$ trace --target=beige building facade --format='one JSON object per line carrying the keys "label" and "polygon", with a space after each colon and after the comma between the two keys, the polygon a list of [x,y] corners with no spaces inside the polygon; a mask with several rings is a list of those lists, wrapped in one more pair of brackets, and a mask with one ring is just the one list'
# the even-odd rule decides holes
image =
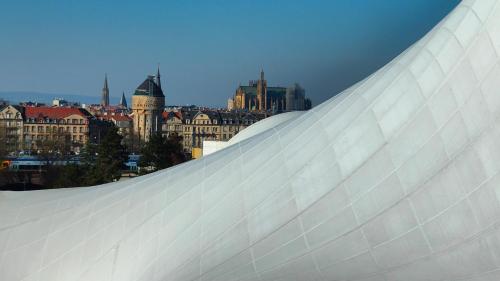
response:
{"label": "beige building facade", "polygon": [[190,110],[186,111],[181,111],[174,114],[172,112],[165,115],[162,134],[166,136],[174,134],[182,136],[182,145],[185,153],[192,154],[197,149],[203,149],[203,141],[227,141],[240,131],[261,119],[265,118],[266,114],[234,112],[211,110]]}
{"label": "beige building facade", "polygon": [[18,151],[23,149],[23,108],[18,106],[8,105],[0,107],[0,141],[3,146],[4,144],[7,151]]}
{"label": "beige building facade", "polygon": [[[67,146],[66,149],[77,152],[89,141],[90,129],[90,122],[92,115],[85,110],[80,108],[44,107],[25,107],[25,118],[23,128],[24,149],[31,150],[37,150],[42,149],[44,145],[50,143],[53,147],[56,143],[62,146]],[[54,147],[55,150],[60,147]]]}

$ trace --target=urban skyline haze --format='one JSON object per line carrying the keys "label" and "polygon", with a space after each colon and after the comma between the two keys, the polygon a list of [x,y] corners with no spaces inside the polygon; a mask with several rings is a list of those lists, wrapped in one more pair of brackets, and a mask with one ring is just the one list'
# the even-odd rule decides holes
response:
{"label": "urban skyline haze", "polygon": [[0,47],[0,98],[13,99],[12,92],[25,91],[51,93],[55,97],[62,95],[79,95],[95,97],[95,103],[99,102],[104,79],[104,73],[108,73],[111,101],[118,100],[124,90],[128,99],[146,75],[155,73],[157,64],[161,64],[162,78],[167,104],[196,104],[210,106],[224,106],[239,84],[258,77],[260,68],[264,69],[270,85],[289,86],[296,81],[303,86],[315,105],[334,95],[383,65],[424,34],[450,11],[460,1],[445,0],[400,1],[396,0],[371,1],[367,0],[307,1],[151,1],[147,5],[139,1],[25,1],[3,1],[0,19],[0,36],[3,40]]}

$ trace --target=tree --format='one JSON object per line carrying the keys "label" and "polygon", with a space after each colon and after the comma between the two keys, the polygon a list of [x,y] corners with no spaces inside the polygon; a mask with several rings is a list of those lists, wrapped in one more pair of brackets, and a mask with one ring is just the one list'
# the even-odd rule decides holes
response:
{"label": "tree", "polygon": [[[0,142],[1,144],[5,144],[7,141],[6,127],[3,122],[0,121]],[[4,160],[2,159],[7,156],[9,151],[8,150],[6,145],[0,145],[0,160]]]}
{"label": "tree", "polygon": [[54,128],[43,138],[36,141],[37,152],[39,157],[47,164],[45,165],[51,165],[53,161],[63,160],[70,154],[71,150],[71,135],[67,132],[62,132],[58,133]]}
{"label": "tree", "polygon": [[141,138],[137,133],[132,132],[128,132],[126,136],[124,138],[124,142],[130,153],[140,153],[144,145],[144,143]]}
{"label": "tree", "polygon": [[186,161],[186,157],[182,150],[181,137],[175,136],[165,137],[160,133],[154,133],[141,151],[141,156],[139,161],[139,165],[145,173],[152,172],[179,164]]}
{"label": "tree", "polygon": [[[115,127],[109,129],[99,145],[95,149],[96,154],[95,159],[95,165],[88,166],[88,172],[86,178],[86,183],[89,185],[94,185],[101,184],[118,180],[121,176],[121,172],[128,155],[126,150],[122,143],[122,138]],[[89,155],[92,155],[94,147],[92,146],[87,146]],[[84,161],[92,161],[91,158]]]}
{"label": "tree", "polygon": [[46,173],[48,175],[46,185],[51,188],[58,188],[77,187],[86,185],[86,171],[84,167],[77,164],[69,164],[67,165],[49,166]]}

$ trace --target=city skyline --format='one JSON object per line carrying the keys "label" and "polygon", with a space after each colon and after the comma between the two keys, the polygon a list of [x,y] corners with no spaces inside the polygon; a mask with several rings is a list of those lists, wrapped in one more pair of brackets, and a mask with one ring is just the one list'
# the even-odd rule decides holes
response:
{"label": "city skyline", "polygon": [[[161,63],[167,104],[195,104],[220,107],[225,105],[228,96],[232,95],[240,83],[245,83],[264,67],[269,81],[275,85],[284,86],[297,82],[303,86],[314,104],[318,104],[380,67],[426,32],[459,2],[426,0],[408,3],[387,0],[382,2],[341,0],[334,3],[287,1],[285,6],[275,2],[256,1],[251,3],[240,1],[205,3],[189,1],[181,3],[153,3],[154,7],[130,3],[113,4],[88,1],[84,3],[55,1],[40,3],[31,1],[5,3],[6,14],[0,19],[0,24],[7,27],[0,31],[1,38],[10,38],[0,46],[3,63],[0,67],[0,98],[8,99],[11,92],[41,92],[56,95],[78,95],[95,98],[99,103],[104,73],[108,73],[111,103],[118,100],[124,91],[129,98],[145,73],[154,74],[156,64]],[[25,20],[22,24],[15,21],[22,11]],[[257,6],[260,13],[253,13]]]}

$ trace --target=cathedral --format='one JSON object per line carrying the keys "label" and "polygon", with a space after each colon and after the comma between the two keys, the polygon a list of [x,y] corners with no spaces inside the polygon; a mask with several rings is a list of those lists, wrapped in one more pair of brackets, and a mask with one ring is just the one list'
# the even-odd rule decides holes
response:
{"label": "cathedral", "polygon": [[141,141],[147,142],[152,134],[161,131],[162,123],[162,114],[165,104],[165,97],[161,85],[159,67],[156,76],[148,76],[144,82],[136,89],[132,97],[132,107],[133,127],[134,133],[138,138]]}
{"label": "cathedral", "polygon": [[310,108],[310,101],[305,98],[305,90],[296,84],[289,88],[281,87],[268,87],[267,82],[265,79],[263,69],[261,71],[259,80],[250,80],[248,86],[239,86],[236,91],[234,97],[228,100],[228,110],[234,110],[232,109],[265,112],[280,112],[298,110],[306,110]]}

